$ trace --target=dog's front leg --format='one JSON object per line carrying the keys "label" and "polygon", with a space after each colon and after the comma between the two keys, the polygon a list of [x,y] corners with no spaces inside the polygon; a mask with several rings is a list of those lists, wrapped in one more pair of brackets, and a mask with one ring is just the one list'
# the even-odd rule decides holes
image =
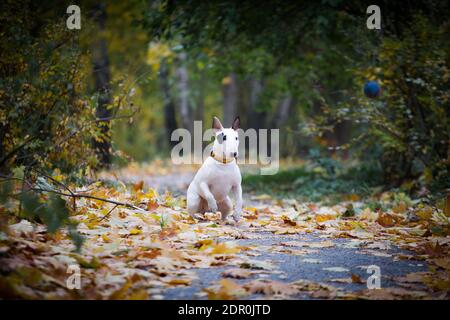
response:
{"label": "dog's front leg", "polygon": [[233,217],[236,222],[238,222],[240,218],[242,210],[243,201],[242,200],[242,188],[240,184],[234,185],[232,189],[236,203],[236,206],[235,211]]}
{"label": "dog's front leg", "polygon": [[209,209],[213,212],[217,212],[218,208],[216,201],[213,195],[210,191],[208,186],[207,183],[203,182],[201,183],[200,184],[200,189],[205,200],[207,201]]}

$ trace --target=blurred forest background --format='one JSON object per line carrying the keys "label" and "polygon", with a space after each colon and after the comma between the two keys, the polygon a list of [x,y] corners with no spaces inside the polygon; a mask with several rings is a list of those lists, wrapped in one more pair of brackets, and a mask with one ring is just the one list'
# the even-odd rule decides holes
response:
{"label": "blurred forest background", "polygon": [[[450,91],[449,53],[450,49],[450,0],[330,0],[300,1],[186,0],[66,1],[0,0],[0,298],[156,298],[161,292],[152,290],[167,285],[189,286],[194,278],[184,268],[224,267],[223,262],[234,267],[262,269],[288,280],[288,274],[271,268],[275,254],[290,254],[299,264],[307,261],[296,256],[305,247],[321,249],[320,261],[333,261],[333,272],[344,268],[335,266],[335,256],[359,269],[365,262],[392,267],[393,274],[383,272],[383,281],[402,275],[386,256],[412,270],[413,262],[431,272],[404,273],[403,287],[393,288],[404,297],[420,298],[411,283],[423,282],[432,289],[434,298],[449,298],[450,181],[449,177]],[[280,171],[275,175],[256,175],[242,165],[243,178],[244,212],[242,223],[233,227],[219,225],[218,217],[200,223],[187,214],[185,194],[196,168],[175,167],[170,159],[171,133],[178,128],[192,129],[194,120],[203,120],[203,131],[209,127],[215,115],[229,128],[235,116],[240,116],[242,129],[280,129]],[[68,261],[79,263],[89,284],[83,292],[65,292]],[[367,7],[375,3],[381,8],[381,30],[367,29]],[[75,4],[81,8],[81,30],[67,28],[68,7]],[[249,267],[246,259],[254,257],[250,244],[266,255],[268,267]],[[363,89],[366,82],[375,80],[383,89],[377,98],[365,97]],[[258,286],[257,291],[286,292],[299,289],[280,282],[276,287]],[[289,267],[297,275],[310,273],[302,265],[287,263],[284,255],[278,263]],[[327,287],[303,283],[300,290],[327,292]],[[225,297],[231,298],[244,287],[229,285]],[[361,261],[349,248],[373,255]],[[221,255],[241,252],[244,259],[231,260]],[[352,274],[345,284],[362,284],[361,278]],[[240,246],[227,247],[229,237]],[[348,248],[341,238],[355,240]],[[331,290],[328,297],[346,297]],[[340,238],[338,242],[325,241],[329,236]],[[321,251],[329,246],[341,251]],[[371,296],[392,299],[397,295]],[[74,255],[72,243],[81,254]],[[224,297],[208,290],[212,297]],[[312,234],[319,242],[309,242]],[[415,251],[413,257],[403,249]],[[285,239],[309,239],[300,242]]]}
{"label": "blurred forest background", "polygon": [[[81,9],[81,30],[67,30],[66,25],[68,3],[61,1],[5,1],[1,2],[0,87],[0,169],[3,176],[36,177],[43,174],[71,181],[87,178],[95,169],[122,166],[134,161],[143,163],[170,156],[170,134],[175,128],[183,127],[192,130],[193,120],[203,120],[208,127],[213,115],[218,115],[228,127],[236,115],[241,116],[242,128],[280,128],[280,157],[294,159],[309,159],[331,176],[349,163],[355,169],[349,173],[362,181],[392,187],[402,186],[412,192],[444,191],[449,185],[449,35],[449,1],[377,1],[382,13],[382,30],[369,30],[366,26],[368,1],[336,0],[306,1],[103,1],[76,1]],[[383,93],[375,100],[363,95],[363,84],[369,80],[379,81]]]}

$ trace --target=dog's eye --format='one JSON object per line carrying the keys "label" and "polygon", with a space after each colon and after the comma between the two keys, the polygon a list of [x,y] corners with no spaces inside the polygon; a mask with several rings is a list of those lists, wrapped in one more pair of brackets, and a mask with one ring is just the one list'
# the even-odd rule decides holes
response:
{"label": "dog's eye", "polygon": [[226,139],[226,135],[223,135],[223,139],[225,142]]}
{"label": "dog's eye", "polygon": [[235,138],[237,142],[238,138],[238,137]]}

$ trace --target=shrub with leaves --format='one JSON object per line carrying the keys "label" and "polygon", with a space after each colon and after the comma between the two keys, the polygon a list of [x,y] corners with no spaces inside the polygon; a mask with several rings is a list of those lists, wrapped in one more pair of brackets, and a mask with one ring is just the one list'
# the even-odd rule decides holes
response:
{"label": "shrub with leaves", "polygon": [[[81,40],[82,31],[72,31],[67,29],[62,11],[54,10],[60,16],[53,16],[36,4],[29,2],[4,1],[1,6],[0,19],[2,39],[0,46],[0,164],[2,200],[8,202],[7,211],[20,216],[40,219],[47,225],[48,231],[54,232],[62,225],[70,221],[66,201],[58,195],[52,194],[53,188],[43,194],[39,186],[39,179],[50,179],[59,189],[63,186],[62,182],[78,181],[88,175],[91,169],[97,166],[98,162],[92,143],[93,139],[99,141],[105,138],[99,128],[95,113],[97,96],[90,97],[85,86],[90,70],[83,66],[90,66],[88,55]],[[69,224],[71,234],[75,235],[73,225]],[[18,202],[20,206],[11,206]]]}
{"label": "shrub with leaves", "polygon": [[79,172],[96,163],[95,155],[90,145],[91,138],[97,135],[96,126],[92,125],[95,119],[94,104],[85,95],[83,85],[86,76],[80,66],[85,62],[77,40],[77,34],[69,31],[65,26],[64,21],[52,22],[42,21],[28,10],[16,10],[16,5],[3,5],[7,8],[1,12],[1,22],[3,30],[0,52],[1,69],[0,96],[1,109],[0,113],[1,153],[0,166],[3,174],[18,166],[24,166],[27,172],[35,168],[44,169],[58,168],[63,173]]}
{"label": "shrub with leaves", "polygon": [[[359,127],[359,134],[353,138],[353,146],[357,145],[367,158],[367,152],[380,163],[384,173],[384,181],[395,186],[413,178],[422,185],[435,187],[442,189],[448,186],[448,152],[450,132],[448,107],[450,101],[448,55],[449,43],[448,36],[448,23],[440,23],[432,19],[433,15],[426,16],[418,14],[407,25],[407,32],[398,33],[386,32],[376,39],[367,37],[365,33],[354,47],[367,54],[367,58],[354,58],[352,72],[355,78],[354,91],[336,106],[322,99],[322,113],[316,117],[314,125],[309,128],[309,132],[321,133],[329,128],[331,118],[337,123],[347,120]],[[370,99],[362,94],[363,83],[369,79],[380,81],[383,92],[378,99]],[[340,147],[350,147],[352,143]]]}

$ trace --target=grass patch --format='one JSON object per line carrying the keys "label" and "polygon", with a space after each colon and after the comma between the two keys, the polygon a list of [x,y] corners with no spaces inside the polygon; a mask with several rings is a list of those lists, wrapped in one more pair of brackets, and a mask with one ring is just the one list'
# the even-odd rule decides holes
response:
{"label": "grass patch", "polygon": [[370,171],[365,168],[353,168],[346,170],[341,170],[337,173],[330,173],[317,167],[302,166],[297,168],[285,170],[280,170],[276,175],[252,175],[248,174],[243,176],[243,185],[244,191],[259,194],[268,194],[276,198],[294,197],[304,201],[324,201],[333,203],[341,200],[345,197],[355,194],[363,198],[370,196],[374,191],[380,185],[379,176]]}

